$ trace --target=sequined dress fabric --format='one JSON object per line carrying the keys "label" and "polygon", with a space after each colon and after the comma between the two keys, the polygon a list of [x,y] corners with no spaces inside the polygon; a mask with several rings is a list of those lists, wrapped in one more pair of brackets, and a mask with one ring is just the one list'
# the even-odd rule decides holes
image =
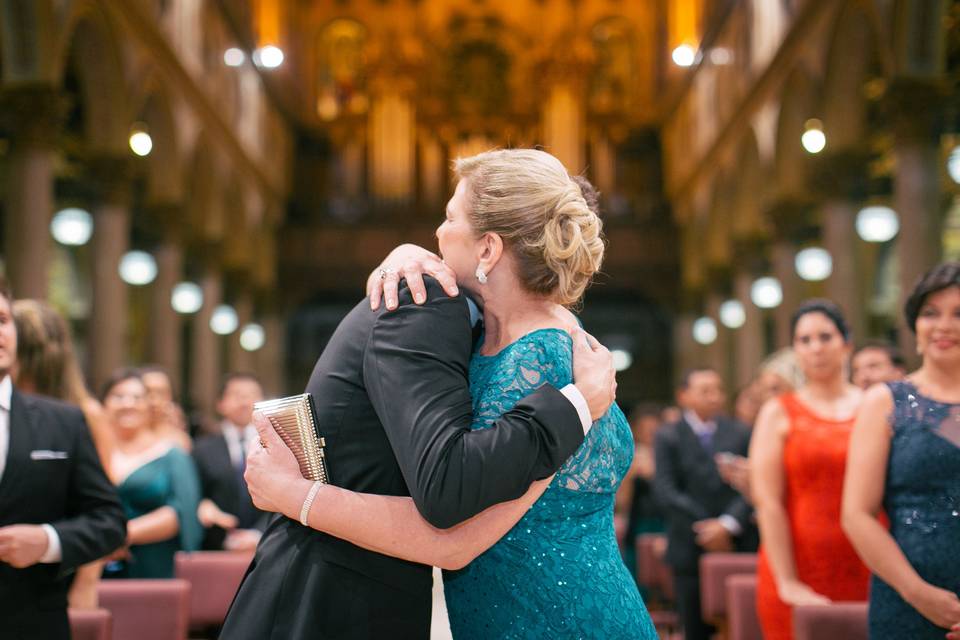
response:
{"label": "sequined dress fabric", "polygon": [[[461,571],[444,571],[444,589],[454,640],[488,639],[587,638],[655,640],[657,635],[634,582],[624,564],[616,543],[613,521],[614,494],[629,467],[633,450],[632,436],[623,413],[614,405],[592,428],[580,448],[557,473],[547,490],[508,534]],[[476,429],[489,428],[495,420],[544,383],[561,388],[572,381],[572,343],[565,331],[546,329],[530,333],[491,357],[475,353],[469,369]]]}
{"label": "sequined dress fabric", "polygon": [[[891,439],[883,506],[890,519],[890,532],[912,566],[924,580],[934,585],[960,594],[960,404],[943,403],[921,395],[911,382],[887,383],[894,400]],[[874,576],[871,583],[869,620],[871,640],[878,640],[944,638],[946,630],[935,626],[918,613],[882,580]]]}
{"label": "sequined dress fabric", "polygon": [[[783,449],[785,488],[784,496],[794,560],[799,580],[834,601],[866,601],[870,574],[840,527],[842,488],[853,419],[833,420],[818,416],[792,393],[782,395],[780,400],[788,417],[789,427]],[[765,549],[762,544],[758,559],[757,610],[765,640],[788,640],[793,638],[792,608],[780,600]]]}

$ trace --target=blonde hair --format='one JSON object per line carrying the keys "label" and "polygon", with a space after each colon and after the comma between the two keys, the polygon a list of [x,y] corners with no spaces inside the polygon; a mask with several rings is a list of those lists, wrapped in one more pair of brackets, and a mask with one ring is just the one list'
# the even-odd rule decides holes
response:
{"label": "blonde hair", "polygon": [[454,161],[457,179],[468,181],[470,206],[469,216],[474,230],[480,235],[490,232],[500,235],[517,260],[519,277],[522,285],[530,292],[548,296],[564,306],[576,305],[601,265],[605,248],[601,220],[596,209],[597,194],[585,179],[571,176],[559,160],[546,152],[532,149],[513,149],[491,151]]}
{"label": "blonde hair", "polygon": [[75,355],[73,344],[67,323],[61,315],[47,304],[36,300],[24,299],[13,302],[13,316],[18,335],[17,364],[17,379],[20,384],[31,384],[35,392],[82,406],[91,396],[84,383],[81,371]]}

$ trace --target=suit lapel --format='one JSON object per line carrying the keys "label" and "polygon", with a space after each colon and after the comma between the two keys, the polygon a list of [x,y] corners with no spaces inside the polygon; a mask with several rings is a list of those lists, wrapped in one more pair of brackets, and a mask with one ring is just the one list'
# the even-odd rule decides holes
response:
{"label": "suit lapel", "polygon": [[0,480],[0,505],[8,502],[8,496],[16,495],[16,487],[24,478],[34,438],[33,427],[33,417],[29,405],[29,401],[14,389],[11,396],[11,406],[9,420],[9,437],[8,454],[3,476]]}
{"label": "suit lapel", "polygon": [[737,449],[739,444],[736,440],[737,431],[733,424],[727,420],[720,418],[717,422],[717,429],[714,438],[714,448],[716,452],[724,451],[740,453]]}

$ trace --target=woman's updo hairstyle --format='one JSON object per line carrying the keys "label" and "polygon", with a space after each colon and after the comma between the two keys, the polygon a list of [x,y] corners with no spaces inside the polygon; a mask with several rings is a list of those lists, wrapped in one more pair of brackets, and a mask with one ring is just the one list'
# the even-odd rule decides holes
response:
{"label": "woman's updo hairstyle", "polygon": [[547,296],[566,306],[576,305],[601,265],[605,248],[598,208],[598,194],[587,180],[578,176],[571,177],[560,161],[548,153],[531,148],[490,151],[455,161],[455,172],[458,179],[468,180],[469,214],[471,225],[479,235],[490,232],[500,235],[517,260],[518,275],[524,287],[530,292]]}

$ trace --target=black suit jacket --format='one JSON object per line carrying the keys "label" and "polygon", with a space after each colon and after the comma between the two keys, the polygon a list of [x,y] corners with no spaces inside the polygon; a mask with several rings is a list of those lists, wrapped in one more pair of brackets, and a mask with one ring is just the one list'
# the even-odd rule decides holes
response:
{"label": "black suit jacket", "polygon": [[655,439],[655,463],[654,491],[666,514],[668,543],[666,559],[678,573],[696,575],[702,550],[696,543],[692,525],[698,520],[713,518],[726,514],[735,518],[742,528],[741,534],[733,538],[737,551],[752,551],[756,549],[756,528],[752,521],[753,509],[741,494],[722,480],[713,458],[715,453],[726,452],[746,456],[751,432],[746,426],[727,418],[719,418],[713,440],[712,451],[705,450],[691,426],[684,420],[661,428]]}
{"label": "black suit jacket", "polygon": [[0,526],[19,524],[51,524],[58,533],[62,549],[62,562],[55,564],[38,564],[21,570],[0,562],[0,634],[5,638],[67,638],[66,597],[73,571],[80,565],[104,556],[123,544],[126,534],[126,520],[115,489],[104,473],[82,413],[79,409],[49,399],[22,394],[14,389],[11,400],[8,458],[0,484]]}
{"label": "black suit jacket", "polygon": [[[264,530],[269,515],[254,506],[245,483],[239,475],[231,460],[226,440],[222,434],[214,434],[203,437],[196,442],[192,453],[201,483],[202,497],[210,499],[222,510],[238,517],[239,521],[238,528]],[[219,527],[206,528],[202,547],[207,550],[222,550],[227,531]]]}
{"label": "black suit jacket", "polygon": [[[428,303],[414,306],[408,289],[401,287],[399,309],[371,311],[364,299],[341,322],[321,356],[307,386],[316,403],[321,435],[326,439],[328,468],[333,484],[359,492],[412,497],[424,518],[436,527],[450,527],[495,504],[520,497],[533,481],[553,474],[583,442],[583,431],[576,409],[554,388],[545,386],[521,402],[490,429],[471,431],[472,405],[467,376],[472,349],[472,333],[466,299],[448,297],[434,280],[427,278]],[[233,605],[221,637],[228,638],[428,637],[432,579],[430,567],[371,552],[280,517],[269,525]],[[283,600],[279,593],[298,594]]]}

